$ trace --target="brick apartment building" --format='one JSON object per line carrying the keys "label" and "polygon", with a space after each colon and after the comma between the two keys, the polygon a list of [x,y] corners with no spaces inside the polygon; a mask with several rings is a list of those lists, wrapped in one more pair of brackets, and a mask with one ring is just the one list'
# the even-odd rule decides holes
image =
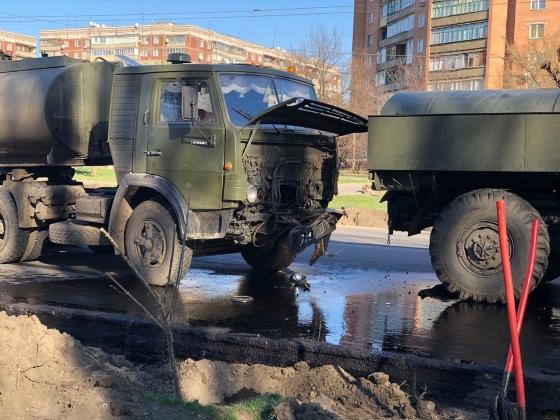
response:
{"label": "brick apartment building", "polygon": [[186,53],[190,55],[193,62],[208,63],[243,63],[286,70],[293,60],[285,50],[273,49],[191,25],[178,25],[166,22],[147,25],[140,25],[111,27],[91,22],[87,28],[56,30],[41,30],[40,35],[40,51],[51,55],[66,55],[72,58],[88,60],[100,57],[113,61],[115,54],[128,56],[144,65],[167,64],[166,60],[168,53]]}
{"label": "brick apartment building", "polygon": [[497,89],[504,87],[504,72],[508,63],[506,57],[506,42],[521,47],[527,46],[531,39],[542,38],[545,31],[556,32],[560,26],[560,2],[549,0],[509,1],[503,0],[355,0],[353,42],[353,51],[365,51],[369,63],[375,70],[375,86],[383,91],[392,91],[404,88],[404,81],[399,81],[395,76],[407,66],[416,68],[411,74],[419,74],[424,90],[464,90]]}
{"label": "brick apartment building", "polygon": [[0,30],[0,50],[9,55],[12,56],[12,60],[19,60],[28,58],[32,58],[36,56],[36,44],[37,42],[35,37],[15,33],[6,31]]}

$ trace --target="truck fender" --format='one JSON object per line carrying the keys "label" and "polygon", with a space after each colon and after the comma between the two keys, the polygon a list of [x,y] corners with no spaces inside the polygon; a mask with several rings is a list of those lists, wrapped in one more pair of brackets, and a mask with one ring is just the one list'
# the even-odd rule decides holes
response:
{"label": "truck fender", "polygon": [[[194,213],[190,210],[185,199],[175,186],[167,180],[159,176],[141,173],[129,173],[123,177],[118,187],[113,203],[110,215],[108,227],[108,231],[121,250],[124,251],[124,233],[127,221],[131,214],[133,209],[130,202],[135,193],[141,188],[145,188],[150,189],[159,193],[169,202],[177,218],[179,225],[179,234],[182,241],[184,232],[188,237],[190,231],[194,228],[193,224],[195,217]],[[187,220],[188,222],[188,229],[183,229]]]}

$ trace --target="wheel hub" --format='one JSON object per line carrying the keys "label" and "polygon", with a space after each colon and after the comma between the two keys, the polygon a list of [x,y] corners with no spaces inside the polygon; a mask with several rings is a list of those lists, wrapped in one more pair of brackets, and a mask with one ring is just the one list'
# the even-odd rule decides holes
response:
{"label": "wheel hub", "polygon": [[166,241],[163,228],[156,220],[147,220],[141,225],[139,227],[134,240],[136,247],[136,251],[142,265],[150,269],[158,269],[164,262],[167,249]]}
{"label": "wheel hub", "polygon": [[[458,240],[457,245],[459,259],[465,268],[474,274],[481,276],[491,276],[502,270],[502,263],[498,229],[497,224],[490,222],[479,222],[465,230]],[[510,256],[513,257],[512,241],[508,234],[508,240],[510,248]]]}

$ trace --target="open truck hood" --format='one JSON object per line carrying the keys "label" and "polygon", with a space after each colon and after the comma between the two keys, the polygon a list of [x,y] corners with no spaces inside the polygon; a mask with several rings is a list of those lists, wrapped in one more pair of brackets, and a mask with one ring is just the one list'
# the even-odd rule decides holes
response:
{"label": "open truck hood", "polygon": [[304,127],[332,133],[339,135],[345,135],[360,132],[367,132],[367,120],[353,113],[332,105],[308,99],[298,98],[293,98],[273,106],[262,112],[247,122],[244,127],[256,124],[258,122],[261,124],[269,124],[286,125]]}

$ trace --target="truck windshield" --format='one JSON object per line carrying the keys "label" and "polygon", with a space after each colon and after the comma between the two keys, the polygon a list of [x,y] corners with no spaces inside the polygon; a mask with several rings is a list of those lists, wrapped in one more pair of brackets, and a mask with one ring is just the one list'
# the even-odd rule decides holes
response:
{"label": "truck windshield", "polygon": [[230,120],[235,126],[243,126],[250,119],[270,107],[286,100],[296,97],[315,100],[316,97],[312,86],[286,79],[264,75],[234,74],[224,73],[219,76],[221,88],[225,99]]}

